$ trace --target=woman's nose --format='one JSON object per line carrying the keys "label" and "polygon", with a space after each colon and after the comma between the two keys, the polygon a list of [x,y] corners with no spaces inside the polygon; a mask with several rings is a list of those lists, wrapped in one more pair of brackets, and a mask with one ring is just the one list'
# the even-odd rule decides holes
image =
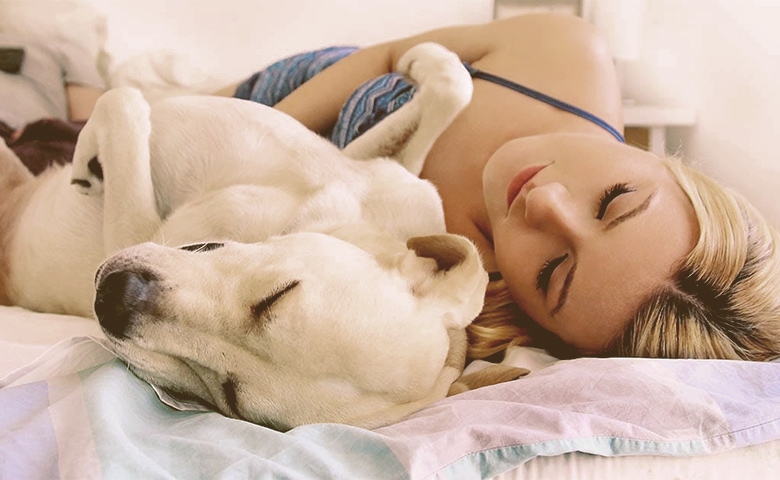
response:
{"label": "woman's nose", "polygon": [[578,214],[577,205],[570,193],[562,183],[554,182],[530,189],[526,197],[525,219],[530,227],[543,231],[564,235],[574,241],[584,234],[582,220]]}

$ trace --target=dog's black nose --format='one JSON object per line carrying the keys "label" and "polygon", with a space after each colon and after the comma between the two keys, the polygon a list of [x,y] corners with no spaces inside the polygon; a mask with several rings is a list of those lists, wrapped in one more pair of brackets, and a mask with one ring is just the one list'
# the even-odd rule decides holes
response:
{"label": "dog's black nose", "polygon": [[186,245],[179,247],[180,249],[198,253],[205,252],[218,249],[223,247],[225,243],[215,242],[206,242],[204,243],[198,243]]}
{"label": "dog's black nose", "polygon": [[94,309],[103,330],[107,333],[117,338],[125,338],[126,334],[134,319],[139,314],[148,313],[154,308],[154,295],[157,288],[157,277],[150,272],[146,271],[133,271],[121,270],[109,274],[101,279],[97,287]]}

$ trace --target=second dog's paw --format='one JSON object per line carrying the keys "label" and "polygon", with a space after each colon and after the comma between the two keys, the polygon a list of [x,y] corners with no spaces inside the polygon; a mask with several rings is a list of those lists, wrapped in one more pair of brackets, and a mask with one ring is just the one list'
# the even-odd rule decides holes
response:
{"label": "second dog's paw", "polygon": [[74,157],[74,164],[71,179],[71,183],[78,192],[88,195],[100,195],[103,191],[103,173],[102,166],[96,156],[86,161],[77,161]]}
{"label": "second dog's paw", "polygon": [[438,44],[429,42],[416,45],[403,54],[398,63],[398,70],[413,81],[422,91],[427,91],[435,97],[446,99],[455,107],[462,108],[470,101],[473,89],[471,77],[459,58],[455,53]]}
{"label": "second dog's paw", "polygon": [[398,71],[412,79],[415,83],[421,84],[433,81],[437,78],[445,80],[451,77],[469,77],[459,58],[455,53],[436,43],[427,42],[416,45],[403,54],[398,63]]}

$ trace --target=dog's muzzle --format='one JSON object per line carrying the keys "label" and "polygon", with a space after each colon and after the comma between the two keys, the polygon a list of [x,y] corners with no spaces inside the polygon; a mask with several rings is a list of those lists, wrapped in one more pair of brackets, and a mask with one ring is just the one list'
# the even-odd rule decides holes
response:
{"label": "dog's muzzle", "polygon": [[97,287],[94,309],[101,326],[106,333],[116,338],[122,339],[127,337],[127,333],[136,318],[141,315],[153,313],[155,309],[155,298],[159,289],[157,276],[146,270],[119,270],[101,275]]}

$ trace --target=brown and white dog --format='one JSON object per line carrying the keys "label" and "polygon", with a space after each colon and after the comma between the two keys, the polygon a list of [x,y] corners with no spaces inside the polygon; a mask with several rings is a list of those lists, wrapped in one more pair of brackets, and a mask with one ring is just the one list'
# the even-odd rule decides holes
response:
{"label": "brown and white dog", "polygon": [[[72,166],[55,169],[33,178],[3,144],[0,153],[2,199],[0,209],[0,300],[35,310],[91,316],[94,311],[115,351],[136,374],[177,398],[194,399],[229,416],[284,429],[311,422],[340,422],[367,427],[385,425],[445,396],[462,371],[466,347],[465,328],[480,312],[487,280],[477,251],[467,239],[445,233],[441,202],[433,185],[417,177],[431,145],[470,100],[471,80],[455,55],[435,44],[422,44],[408,51],[398,68],[419,86],[414,99],[342,151],[282,113],[259,104],[216,97],[167,98],[151,107],[136,89],[115,89],[103,95],[80,135]],[[489,379],[488,383],[520,375],[514,370]]]}

